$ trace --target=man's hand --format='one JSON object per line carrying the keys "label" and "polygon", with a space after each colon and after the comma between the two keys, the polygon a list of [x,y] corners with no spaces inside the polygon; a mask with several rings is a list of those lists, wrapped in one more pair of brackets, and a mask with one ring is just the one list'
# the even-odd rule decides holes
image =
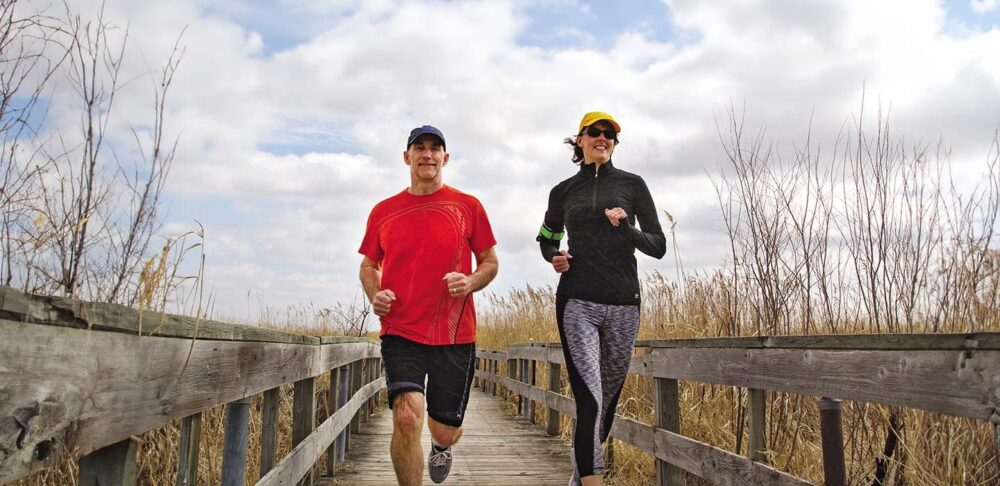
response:
{"label": "man's hand", "polygon": [[442,278],[446,283],[449,295],[453,298],[463,298],[474,291],[470,277],[459,272],[449,272]]}
{"label": "man's hand", "polygon": [[618,227],[621,220],[627,219],[628,215],[622,208],[618,207],[612,209],[605,209],[605,214],[609,221],[614,227]]}
{"label": "man's hand", "polygon": [[561,250],[559,255],[553,257],[551,262],[554,269],[557,273],[563,273],[569,270],[570,266],[569,261],[572,257],[566,250]]}
{"label": "man's hand", "polygon": [[390,311],[392,302],[396,301],[396,297],[393,291],[388,289],[384,289],[379,291],[373,296],[372,301],[373,308],[375,315],[382,317],[386,316]]}

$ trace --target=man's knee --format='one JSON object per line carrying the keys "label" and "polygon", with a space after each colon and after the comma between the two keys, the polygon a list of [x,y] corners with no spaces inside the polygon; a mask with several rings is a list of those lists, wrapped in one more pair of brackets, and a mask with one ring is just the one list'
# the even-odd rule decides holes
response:
{"label": "man's knee", "polygon": [[395,397],[393,405],[393,422],[396,429],[404,432],[415,433],[419,434],[423,424],[424,408],[423,395],[417,392],[405,392]]}
{"label": "man's knee", "polygon": [[429,429],[433,439],[436,443],[443,447],[449,447],[458,441],[462,434],[463,430],[461,427],[456,427],[444,424],[437,421],[432,418],[428,418]]}

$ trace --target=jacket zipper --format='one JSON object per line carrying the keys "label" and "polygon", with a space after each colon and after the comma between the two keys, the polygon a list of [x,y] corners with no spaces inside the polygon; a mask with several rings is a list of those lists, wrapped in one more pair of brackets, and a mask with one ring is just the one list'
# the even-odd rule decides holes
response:
{"label": "jacket zipper", "polygon": [[592,210],[596,211],[597,207],[596,203],[597,191],[598,181],[598,177],[600,165],[595,165],[595,174],[593,186],[592,203]]}

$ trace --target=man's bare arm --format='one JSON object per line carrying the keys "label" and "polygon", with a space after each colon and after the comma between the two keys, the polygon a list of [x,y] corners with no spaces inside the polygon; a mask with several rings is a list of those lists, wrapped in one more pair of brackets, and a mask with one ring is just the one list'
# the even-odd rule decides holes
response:
{"label": "man's bare arm", "polygon": [[359,276],[364,292],[373,306],[374,313],[378,316],[382,317],[388,314],[391,308],[391,303],[397,299],[392,289],[381,289],[381,279],[382,275],[380,263],[377,263],[365,256],[361,263]]}
{"label": "man's bare arm", "polygon": [[476,270],[470,276],[472,283],[472,292],[481,290],[487,286],[496,276],[498,272],[498,259],[495,251],[495,247],[492,247],[476,255],[477,263]]}
{"label": "man's bare arm", "polygon": [[466,275],[456,272],[449,273],[444,276],[451,296],[455,298],[461,298],[475,291],[483,290],[495,277],[498,271],[498,260],[495,251],[495,246],[476,254],[477,264],[475,271],[471,275]]}

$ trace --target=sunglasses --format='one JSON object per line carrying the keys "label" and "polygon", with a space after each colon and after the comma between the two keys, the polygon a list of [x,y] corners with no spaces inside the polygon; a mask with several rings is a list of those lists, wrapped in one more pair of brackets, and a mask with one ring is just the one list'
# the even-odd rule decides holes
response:
{"label": "sunglasses", "polygon": [[609,127],[603,130],[594,125],[590,125],[584,132],[589,136],[595,138],[599,135],[604,134],[605,139],[612,140],[616,140],[617,135],[613,127]]}

